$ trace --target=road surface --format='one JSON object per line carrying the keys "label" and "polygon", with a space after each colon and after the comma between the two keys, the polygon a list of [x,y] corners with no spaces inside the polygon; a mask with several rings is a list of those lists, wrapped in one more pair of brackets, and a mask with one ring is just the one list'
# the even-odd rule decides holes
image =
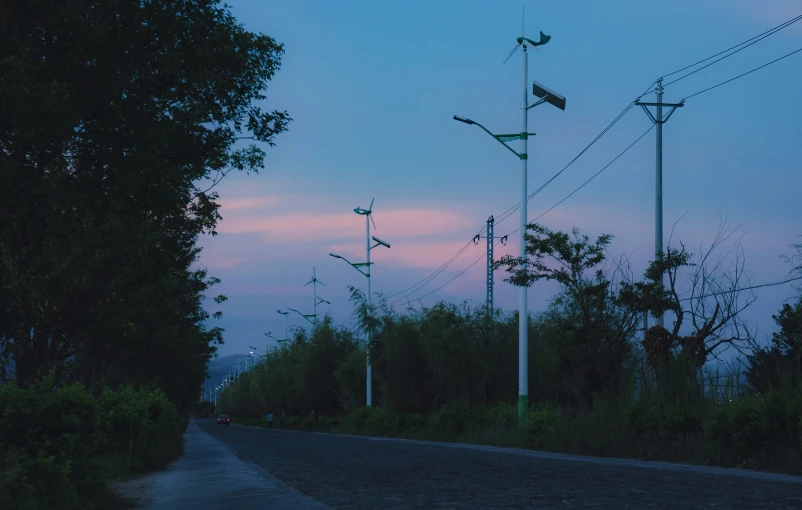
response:
{"label": "road surface", "polygon": [[[302,494],[325,506],[334,509],[567,509],[573,508],[624,509],[695,509],[699,508],[765,510],[802,509],[802,477],[646,462],[571,456],[487,447],[261,429],[235,425],[219,426],[212,420],[195,420],[191,427],[198,438],[212,439],[249,469],[256,469],[295,494]],[[211,452],[193,462],[214,463],[217,453]],[[197,500],[193,507],[202,510],[215,508]],[[240,507],[233,502],[231,508],[278,508],[271,505]],[[188,450],[194,438],[191,434],[188,438]]]}

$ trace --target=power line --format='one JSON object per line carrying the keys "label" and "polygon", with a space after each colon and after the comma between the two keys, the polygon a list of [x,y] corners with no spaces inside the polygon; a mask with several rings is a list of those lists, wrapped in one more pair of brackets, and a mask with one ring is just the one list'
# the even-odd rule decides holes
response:
{"label": "power line", "polygon": [[[543,216],[561,204],[580,190],[619,159],[653,129],[654,125],[651,125],[647,130],[628,146],[606,165],[568,195],[553,206],[535,218],[531,222],[536,221]],[[462,271],[443,284],[439,287],[422,296],[415,299],[421,299],[441,289],[466,272],[487,255],[483,254],[475,261]],[[507,236],[511,235],[519,231],[520,228],[508,233]],[[396,300],[389,306],[394,307],[397,302],[401,300]],[[499,244],[500,241],[495,244]]]}
{"label": "power line", "polygon": [[782,281],[772,282],[750,286],[737,288],[705,295],[691,297],[680,299],[679,302],[688,301],[694,299],[698,299],[733,293],[747,290],[784,285],[791,282],[802,280],[802,276],[791,278]]}
{"label": "power line", "polygon": [[[665,75],[663,77],[670,76],[691,68],[741,46],[741,48],[707,65],[670,82],[664,86],[674,83],[722,60],[760,41],[802,19],[800,15],[760,34],[718,53]],[[564,167],[527,197],[527,201],[533,198],[552,182],[588,150],[622,118],[636,102],[632,101],[601,133]],[[429,283],[451,265],[470,245],[470,240],[452,257],[420,282],[408,288],[386,297],[391,298],[405,293],[405,296],[393,303],[405,299],[417,292]],[[536,221],[571,197],[615,162],[648,133],[654,127],[653,125],[609,163],[567,196],[535,218],[531,222]],[[801,51],[802,47],[775,60],[730,79],[708,88],[687,96],[683,100],[703,93],[735,80]],[[447,285],[472,267],[482,259],[483,255],[464,270],[436,289],[415,299],[420,299],[433,293]],[[502,213],[496,223],[500,223],[521,207],[518,203]],[[653,82],[640,97],[652,91]],[[521,229],[517,229],[506,235],[514,234]],[[478,234],[484,233],[485,227]]]}
{"label": "power line", "polygon": [[[634,106],[635,102],[633,101],[626,106],[624,110],[581,151],[572,160],[553,176],[528,196],[527,200],[530,200],[539,193],[575,162],[607,133]],[[420,282],[406,289],[386,297],[390,298],[405,294],[402,299],[408,297],[418,291],[429,283],[446,269],[467,249],[471,242],[470,240],[452,257]],[[520,202],[502,213],[496,221],[497,224],[504,220],[520,208]],[[483,228],[478,235],[482,235],[487,228]]]}
{"label": "power line", "polygon": [[663,78],[673,75],[695,66],[730,51],[758,38],[762,39],[769,36],[778,31],[802,19],[802,15],[800,15],[751,38],[716,54],[699,61],[667,74],[663,75]]}
{"label": "power line", "polygon": [[[487,255],[483,253],[480,257],[473,262],[467,267],[461,271],[456,275],[446,282],[433,290],[422,296],[420,296],[415,300],[419,300],[430,295],[446,286],[456,279],[461,276],[480,261]],[[404,299],[403,297],[402,299],[394,301],[389,307],[393,308],[397,307],[402,305],[395,304]],[[500,244],[500,241],[496,241],[496,245]]]}
{"label": "power line", "polygon": [[[406,293],[412,289],[416,289],[403,296],[406,297],[420,290],[419,288],[424,286],[441,273],[472,244],[472,241],[468,241],[460,250],[445,263],[443,264],[420,282],[417,283],[406,289],[385,297],[388,299]],[[484,229],[477,234],[480,235],[486,230]]]}
{"label": "power line", "polygon": [[[580,190],[594,179],[614,163],[635,145],[655,127],[653,123],[649,128],[605,166],[593,175],[568,195],[538,216],[528,222],[531,223],[536,221],[560,205]],[[509,233],[506,235],[511,235],[519,231],[521,229],[517,229]]]}
{"label": "power line", "polygon": [[751,70],[734,77],[710,87],[697,92],[683,98],[683,101],[690,98],[711,90],[730,82],[745,76],[779,61],[799,52],[802,51],[802,47],[785,55],[760,66]]}
{"label": "power line", "polygon": [[[603,136],[617,123],[621,120],[626,113],[636,104],[633,100],[626,107],[612,122],[587,145],[584,149],[559,171],[533,192],[527,196],[529,201],[552,182],[585,153],[588,150]],[[496,220],[496,225],[508,217],[514,212],[520,208],[520,204],[518,204],[501,215],[500,219]]]}

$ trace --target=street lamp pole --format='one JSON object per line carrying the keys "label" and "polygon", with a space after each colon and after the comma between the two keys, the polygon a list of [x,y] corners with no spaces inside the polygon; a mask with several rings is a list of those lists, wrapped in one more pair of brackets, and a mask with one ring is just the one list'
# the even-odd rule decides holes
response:
{"label": "street lamp pole", "polygon": [[[528,106],[527,80],[528,66],[527,46],[536,47],[547,43],[551,37],[540,32],[540,40],[536,42],[522,36],[518,38],[516,44],[504,63],[514,54],[518,47],[522,47],[522,127],[520,133],[504,134],[494,134],[477,122],[454,115],[455,120],[471,125],[476,125],[490,135],[518,157],[521,163],[520,216],[519,228],[520,250],[520,262],[523,268],[527,259],[525,235],[527,231],[528,219],[528,137],[536,134],[528,132],[528,110],[547,101],[564,111],[566,99],[535,82],[533,86],[533,93],[541,99]],[[520,286],[519,292],[518,399],[518,425],[524,424],[528,407],[528,287]],[[506,143],[516,140],[521,140],[520,152],[516,151]]]}
{"label": "street lamp pole", "polygon": [[[329,255],[343,260],[356,269],[367,278],[367,305],[368,313],[370,313],[370,294],[371,290],[370,265],[370,251],[375,248],[381,245],[389,249],[391,245],[374,236],[372,238],[376,243],[374,246],[370,246],[370,237],[366,245],[366,249],[367,261],[363,263],[353,263],[341,256],[331,253]],[[366,348],[366,407],[372,407],[372,368],[370,360],[370,343],[372,339],[372,331],[368,327],[368,344]],[[366,213],[366,216],[370,216],[371,210],[366,211],[358,208],[354,211],[360,214]],[[362,271],[359,267],[365,267],[367,271]],[[369,235],[369,224],[368,222],[367,235]],[[367,222],[371,218],[366,218]]]}
{"label": "street lamp pole", "polygon": [[285,311],[282,311],[279,309],[276,311],[280,314],[284,315],[285,319],[284,320],[284,333],[285,333],[284,338],[286,341],[288,333],[287,324],[287,317],[289,313],[289,310]]}

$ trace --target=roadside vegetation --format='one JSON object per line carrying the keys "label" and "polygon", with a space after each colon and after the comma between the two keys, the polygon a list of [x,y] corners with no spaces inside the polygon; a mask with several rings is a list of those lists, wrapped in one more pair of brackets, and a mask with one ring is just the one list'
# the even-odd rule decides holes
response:
{"label": "roadside vegetation", "polygon": [[[523,427],[517,427],[517,314],[497,311],[489,318],[485,308],[443,303],[399,314],[384,300],[369,309],[361,292],[351,289],[359,324],[353,330],[335,325],[329,316],[312,330],[296,330],[292,340],[270,352],[264,361],[221,392],[218,409],[244,424],[263,425],[266,412],[273,412],[278,428],[298,429],[515,446],[558,452],[684,462],[779,471],[802,474],[802,394],[800,384],[802,345],[802,295],[790,300],[774,317],[780,330],[761,345],[740,315],[754,300],[744,268],[737,230],[723,224],[711,246],[694,258],[680,243],[650,265],[643,278],[635,281],[625,259],[610,260],[607,250],[612,238],[606,235],[592,241],[575,229],[572,233],[553,232],[541,225],[529,225],[529,261],[523,270],[515,259],[498,261],[512,283],[525,286],[541,280],[556,280],[562,289],[546,311],[529,318],[529,412]],[[373,366],[374,408],[365,408],[365,330],[374,332],[370,352]],[[644,335],[639,329],[644,311],[654,315],[665,310],[667,330],[655,325]],[[732,368],[713,362],[729,354]]]}
{"label": "roadside vegetation", "polygon": [[13,0],[0,3],[1,66],[0,103],[0,351],[0,507],[11,509],[107,509],[126,504],[110,492],[108,481],[162,467],[182,453],[181,437],[200,395],[208,363],[222,339],[222,329],[208,327],[207,307],[225,301],[225,296],[210,297],[209,290],[219,281],[197,267],[199,236],[213,233],[219,216],[215,186],[230,170],[256,172],[263,168],[264,150],[291,120],[285,112],[263,110],[264,88],[279,68],[283,47],[268,36],[246,32],[219,0],[118,2]]}

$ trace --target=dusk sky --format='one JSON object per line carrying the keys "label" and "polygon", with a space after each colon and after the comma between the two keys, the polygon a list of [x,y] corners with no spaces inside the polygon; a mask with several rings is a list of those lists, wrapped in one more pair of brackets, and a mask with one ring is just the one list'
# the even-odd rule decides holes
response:
{"label": "dusk sky", "polygon": [[[521,55],[502,65],[520,33],[522,7],[526,5],[526,36],[537,41],[539,30],[553,38],[538,51],[529,51],[529,82],[538,81],[568,97],[565,112],[545,104],[531,110],[528,129],[538,135],[529,141],[529,192],[533,191],[570,161],[655,79],[745,40],[802,13],[802,0],[550,1],[429,1],[229,0],[234,16],[250,30],[267,34],[286,46],[282,66],[267,90],[266,108],[286,110],[294,120],[267,151],[266,167],[259,175],[231,174],[218,185],[222,217],[216,237],[203,237],[200,265],[223,281],[213,292],[228,295],[219,325],[227,330],[219,355],[246,353],[250,344],[264,349],[266,331],[283,338],[284,318],[275,311],[288,306],[311,314],[313,266],[323,284],[317,293],[332,303],[317,308],[342,323],[352,314],[347,285],[365,288],[365,277],[327,253],[333,251],[360,263],[365,258],[365,223],[352,209],[374,203],[375,234],[393,246],[372,250],[373,293],[395,294],[426,278],[483,228],[486,221],[520,202],[520,161],[479,129],[453,121],[454,114],[474,119],[496,132],[520,131]],[[722,217],[747,231],[743,243],[752,284],[785,280],[791,267],[780,259],[802,235],[801,114],[802,52],[687,101],[664,126],[664,239],[681,216],[672,237],[698,253],[700,244],[712,241]],[[576,227],[593,237],[606,232],[616,236],[610,252],[630,254],[634,273],[641,275],[654,250],[655,135],[654,130],[592,182],[538,221],[555,231]],[[529,202],[530,220],[554,205],[599,170],[650,127],[649,117],[637,106],[564,173]],[[664,101],[674,102],[802,47],[801,21],[727,59],[665,88]],[[483,242],[469,247],[447,269],[408,298],[430,306],[439,300],[484,302],[485,260],[440,290],[429,294],[486,253]],[[797,291],[789,285],[756,290],[759,298],[744,317],[758,324],[763,337],[775,329],[770,316]],[[495,305],[508,311],[517,308],[517,291],[496,273]],[[538,284],[529,291],[531,312],[542,310],[556,291],[554,285]],[[497,236],[518,228],[518,212],[496,225]],[[517,233],[495,255],[518,252]],[[289,326],[307,325],[301,316],[290,314]]]}

